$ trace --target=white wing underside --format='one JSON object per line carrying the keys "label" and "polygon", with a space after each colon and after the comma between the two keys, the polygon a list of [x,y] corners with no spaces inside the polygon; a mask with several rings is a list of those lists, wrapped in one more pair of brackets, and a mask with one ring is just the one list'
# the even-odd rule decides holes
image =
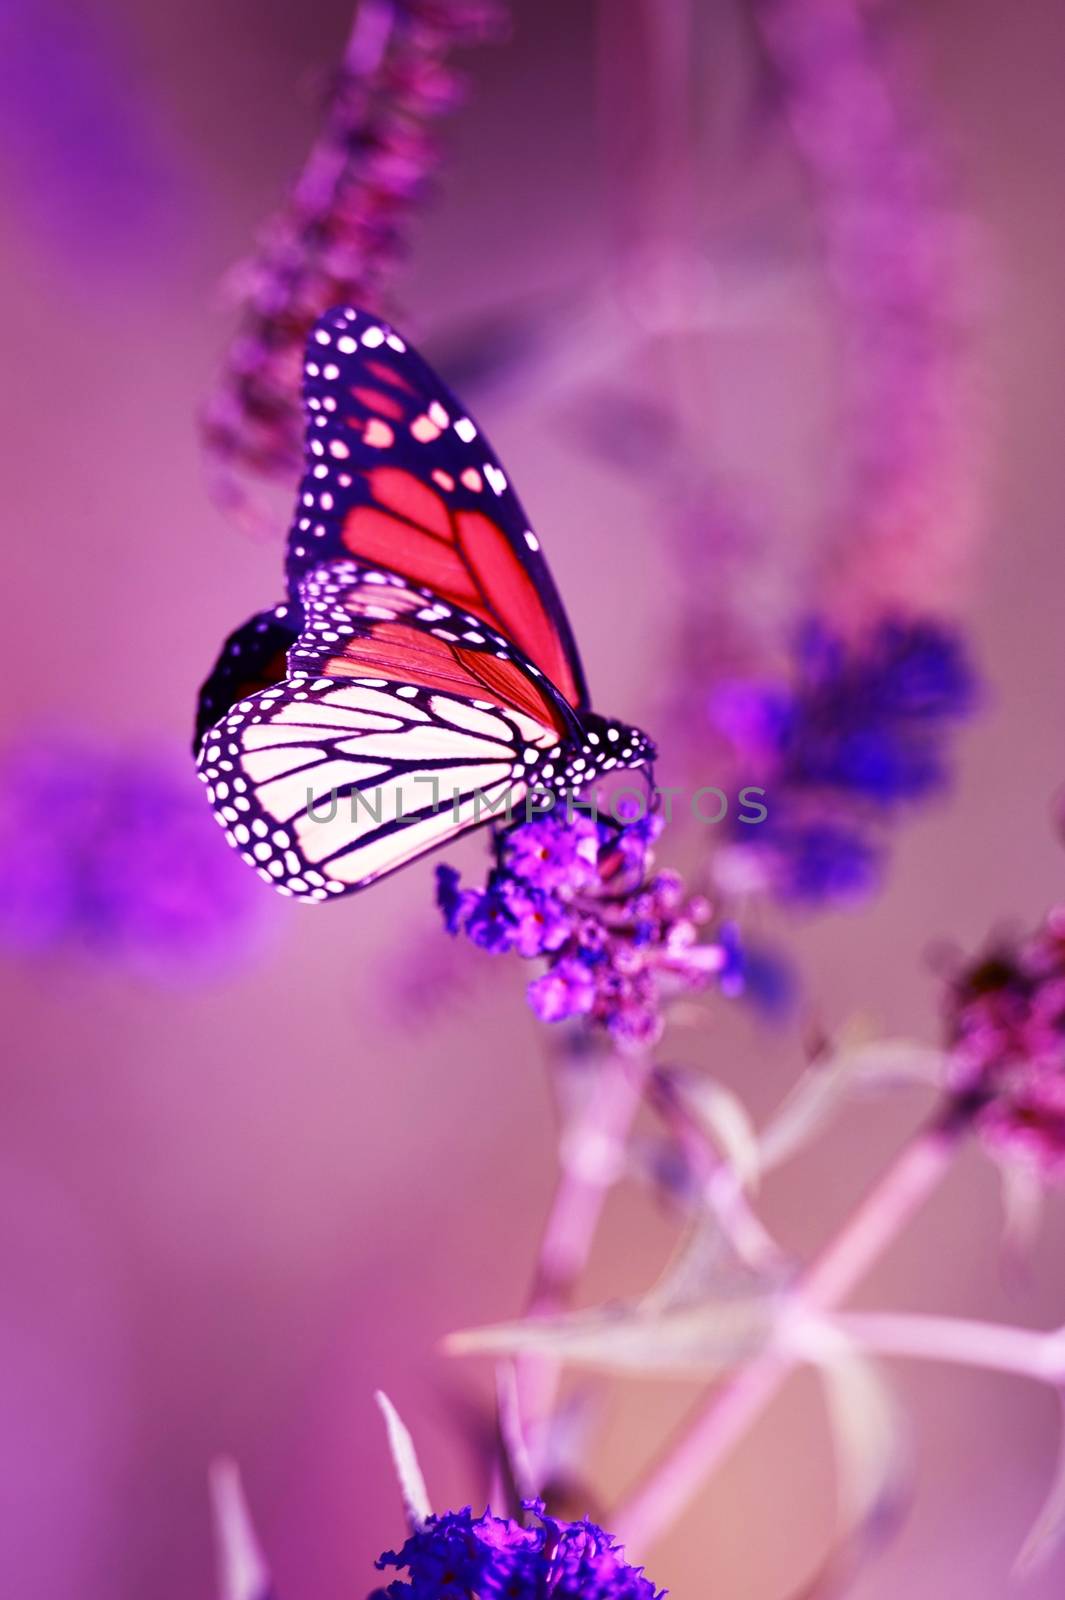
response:
{"label": "white wing underside", "polygon": [[377,679],[344,679],[296,677],[238,703],[206,736],[198,765],[216,816],[233,848],[282,894],[318,902],[364,886],[497,814],[525,797],[529,762],[558,742],[558,734],[521,714],[490,703]]}

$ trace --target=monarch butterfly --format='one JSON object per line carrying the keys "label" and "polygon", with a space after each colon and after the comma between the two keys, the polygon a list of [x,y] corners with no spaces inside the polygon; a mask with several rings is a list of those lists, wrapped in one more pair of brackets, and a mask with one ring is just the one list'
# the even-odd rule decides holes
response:
{"label": "monarch butterfly", "polygon": [[384,321],[344,307],[324,314],[309,336],[302,389],[307,422],[306,465],[287,548],[287,601],[253,617],[230,636],[200,693],[194,750],[209,799],[230,844],[281,893],[314,901],[357,890],[531,795],[572,796],[610,769],[644,767],[656,753],[645,733],[593,713],[573,636],[537,539],[496,457],[472,419],[414,350]]}

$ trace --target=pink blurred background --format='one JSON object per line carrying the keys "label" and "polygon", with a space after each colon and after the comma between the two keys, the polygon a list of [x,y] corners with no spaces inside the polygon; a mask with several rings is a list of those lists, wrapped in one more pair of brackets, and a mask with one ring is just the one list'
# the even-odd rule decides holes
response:
{"label": "pink blurred background", "polygon": [[[265,948],[206,986],[158,988],[87,957],[7,962],[0,1160],[0,1588],[22,1600],[175,1600],[214,1593],[205,1468],[220,1449],[238,1456],[282,1597],[333,1600],[370,1591],[373,1556],[402,1536],[398,1501],[371,1393],[385,1387],[414,1428],[437,1506],[481,1500],[485,1486],[460,1429],[490,1392],[486,1373],[438,1354],[447,1330],[515,1313],[523,1298],[554,1166],[542,1029],[524,1008],[519,965],[459,955],[443,1003],[420,1014],[412,996],[438,957],[430,869],[424,863],[327,914],[264,898]],[[1,20],[5,501],[9,656],[17,668],[3,705],[4,735],[55,726],[185,748],[195,690],[227,629],[279,595],[279,549],[236,534],[206,495],[194,421],[234,323],[218,291],[303,159],[350,18],[346,4],[188,0],[180,7],[13,1]],[[781,924],[825,1025],[862,1013],[879,1031],[935,1038],[937,986],[927,955],[937,941],[974,948],[1001,919],[1033,922],[1061,889],[1051,801],[1061,781],[1062,571],[1065,226],[1058,176],[1065,156],[1065,15],[1057,1],[930,0],[891,11],[917,62],[980,235],[982,324],[974,359],[984,407],[982,545],[962,608],[991,691],[986,712],[962,737],[956,793],[902,832],[888,891],[863,912]],[[420,223],[401,297],[430,352],[448,349],[485,310],[566,304],[608,281],[612,235],[593,112],[594,11],[563,0],[516,0],[512,41],[470,55],[471,99],[449,126],[441,194]],[[831,469],[833,403],[830,341],[801,174],[779,125],[751,134],[760,76],[743,8],[715,1],[699,8],[700,78],[706,97],[705,201],[715,279],[713,457],[770,511],[783,554],[810,538]],[[663,639],[678,588],[650,496],[578,449],[548,389],[532,380],[474,400],[544,536],[597,693],[609,710],[646,722],[665,692]],[[1002,1599],[1015,1550],[1040,1503],[1056,1446],[1053,1401],[1014,1380],[908,1366],[893,1374],[914,1419],[917,1498],[900,1536],[855,1582],[860,1600]],[[797,1379],[668,1541],[640,1557],[677,1600],[784,1595],[815,1568],[832,1524],[832,1471],[819,1395]],[[862,1291],[861,1304],[954,1311],[1050,1326],[1063,1320],[1065,1216],[1052,1202],[1029,1283],[1003,1283],[998,1183],[975,1150]],[[811,1250],[889,1157],[925,1107],[918,1095],[848,1112],[813,1154],[773,1180],[766,1212],[790,1246]],[[608,1505],[691,1400],[690,1385],[627,1383],[608,1400],[591,1477]],[[767,1111],[802,1066],[802,1041],[723,1008],[713,1036],[677,1042]],[[625,1188],[613,1200],[586,1291],[589,1299],[637,1290],[657,1273],[672,1232],[645,1197]],[[1027,1588],[1034,1600],[1062,1593],[1062,1557]]]}

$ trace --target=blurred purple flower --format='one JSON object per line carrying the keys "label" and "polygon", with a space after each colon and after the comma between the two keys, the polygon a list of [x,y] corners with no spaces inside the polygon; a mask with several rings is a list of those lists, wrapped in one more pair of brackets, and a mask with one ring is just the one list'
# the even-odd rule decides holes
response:
{"label": "blurred purple flower", "polygon": [[976,683],[958,635],[930,620],[889,617],[876,623],[867,636],[850,643],[816,617],[806,622],[796,643],[792,686],[733,683],[716,692],[712,706],[715,721],[743,751],[773,763],[776,789],[817,787],[866,800],[886,809],[938,787],[945,779],[942,750],[950,725],[971,711],[976,699]]}
{"label": "blurred purple flower", "polygon": [[846,391],[842,439],[848,480],[822,575],[844,615],[862,614],[919,597],[925,605],[946,604],[957,588],[957,563],[973,533],[972,486],[976,480],[967,435],[973,409],[964,352],[970,313],[960,296],[974,279],[969,232],[957,205],[925,97],[919,95],[897,50],[876,16],[856,0],[827,5],[806,0],[756,0],[752,13],[818,214],[828,278],[838,304]]}
{"label": "blurred purple flower", "polygon": [[978,1129],[994,1153],[1033,1164],[1048,1181],[1065,1182],[1065,907],[1056,907],[1031,936],[1002,943],[954,979],[946,1000],[954,1089],[973,1109]]}
{"label": "blurred purple flower", "polygon": [[756,860],[751,879],[783,901],[809,904],[842,902],[869,895],[879,884],[884,853],[882,823],[905,805],[932,795],[947,783],[946,747],[954,724],[972,710],[977,698],[976,680],[958,635],[931,620],[887,617],[853,643],[815,618],[806,623],[797,641],[791,686],[737,681],[719,689],[711,702],[712,718],[756,771],[769,797],[769,818],[756,828],[737,828],[731,853],[741,850]]}
{"label": "blurred purple flower", "polygon": [[587,1015],[592,1011],[596,998],[596,986],[595,977],[589,965],[577,955],[571,955],[562,958],[549,970],[529,984],[527,992],[529,1004],[540,1020],[551,1023]]}
{"label": "blurred purple flower", "polygon": [[664,1600],[641,1570],[628,1565],[614,1540],[591,1521],[567,1522],[547,1517],[541,1503],[528,1503],[525,1509],[538,1519],[538,1525],[525,1527],[513,1520],[496,1517],[488,1511],[475,1519],[470,1508],[430,1518],[397,1552],[386,1552],[377,1563],[380,1569],[391,1567],[410,1575],[374,1592],[369,1600],[442,1600],[476,1595],[511,1600]]}
{"label": "blurred purple flower", "polygon": [[549,969],[528,986],[529,1005],[542,1021],[555,1022],[582,1016],[610,1032],[616,1043],[636,1046],[655,1041],[663,1026],[662,1001],[671,992],[717,982],[726,993],[737,994],[743,987],[743,965],[735,929],[723,927],[715,941],[700,940],[700,930],[710,919],[710,906],[687,894],[680,879],[670,872],[652,872],[652,847],[663,825],[655,815],[620,824],[573,813],[560,806],[548,814],[497,835],[498,861],[483,889],[462,889],[458,874],[447,865],[437,869],[437,899],[448,929],[495,953],[513,951],[524,957],[547,957]]}
{"label": "blurred purple flower", "polygon": [[477,903],[478,895],[476,890],[460,888],[460,875],[456,869],[442,864],[436,870],[436,902],[442,913],[447,931],[453,935],[457,934],[463,927],[466,919]]}
{"label": "blurred purple flower", "polygon": [[260,253],[239,273],[243,313],[219,385],[203,416],[203,439],[215,469],[215,487],[222,503],[249,515],[252,509],[242,477],[296,478],[302,459],[300,372],[305,339],[316,318],[334,304],[360,304],[384,310],[385,286],[404,250],[406,226],[414,206],[425,196],[439,159],[432,127],[462,99],[463,82],[447,61],[453,51],[497,34],[506,18],[501,0],[381,0],[359,7],[344,58],[325,109],[323,127],[284,209],[268,224]]}
{"label": "blurred purple flower", "polygon": [[[949,171],[947,142],[938,140],[932,99],[914,78],[895,29],[885,27],[878,9],[852,0],[754,0],[748,15],[762,47],[764,106],[784,119],[805,175],[822,257],[841,390],[833,448],[835,490],[826,502],[812,570],[802,581],[824,612],[853,626],[894,610],[932,611],[955,607],[969,550],[979,526],[980,452],[973,447],[981,407],[972,329],[982,275],[975,231],[961,209]],[[671,495],[686,597],[675,629],[680,681],[673,700],[678,745],[705,752],[702,686],[762,670],[773,647],[774,616],[784,615],[797,569],[771,559],[780,534],[711,479],[702,461],[681,449],[660,453],[659,489]],[[942,769],[900,767],[898,748],[866,745],[849,752],[849,770],[876,792],[936,783]],[[678,495],[678,454],[689,485]],[[770,602],[751,608],[754,592]]]}
{"label": "blurred purple flower", "polygon": [[742,997],[761,1019],[771,1023],[786,1023],[793,1018],[799,995],[799,980],[794,964],[779,950],[766,945],[753,944],[748,940],[741,951],[742,979]]}
{"label": "blurred purple flower", "polygon": [[459,888],[459,876],[451,867],[441,866],[437,872],[437,901],[443,913],[447,930],[453,934],[462,931],[478,946],[492,953],[516,951],[522,956],[531,957],[559,948],[572,932],[572,919],[565,907],[555,896],[541,891],[518,876],[498,875],[484,891]]}
{"label": "blurred purple flower", "polygon": [[550,892],[561,889],[575,891],[593,886],[597,878],[600,841],[598,827],[590,817],[575,814],[563,828],[554,817],[533,821],[517,829],[507,838],[505,847],[507,864],[513,874]]}
{"label": "blurred purple flower", "polygon": [[882,621],[872,636],[865,676],[868,692],[876,698],[881,715],[903,717],[913,721],[957,718],[972,712],[978,696],[975,677],[959,635],[928,619],[909,620],[891,616]]}
{"label": "blurred purple flower", "polygon": [[878,889],[882,880],[883,849],[852,824],[828,819],[793,817],[774,807],[766,821],[759,825],[757,836],[724,845],[715,860],[715,875],[723,890],[738,893],[769,893],[781,903],[796,907],[841,906],[862,901]]}
{"label": "blurred purple flower", "polygon": [[745,951],[740,941],[738,926],[734,922],[728,921],[721,924],[718,930],[718,941],[722,958],[717,980],[723,994],[736,997],[744,992],[746,985],[747,962]]}
{"label": "blurred purple flower", "polygon": [[215,971],[243,953],[260,919],[244,873],[230,870],[229,851],[218,849],[214,830],[202,826],[202,808],[193,785],[161,759],[131,755],[63,736],[14,745],[0,757],[0,946],[25,953],[77,946],[154,975]]}

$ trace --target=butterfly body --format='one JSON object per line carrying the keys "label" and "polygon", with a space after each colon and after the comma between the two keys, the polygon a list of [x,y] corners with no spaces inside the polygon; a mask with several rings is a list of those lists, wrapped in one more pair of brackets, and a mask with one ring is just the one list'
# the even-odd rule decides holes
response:
{"label": "butterfly body", "polygon": [[318,901],[362,887],[460,833],[509,811],[530,795],[573,796],[607,771],[646,765],[655,753],[647,735],[592,712],[569,624],[531,527],[498,462],[473,422],[427,366],[389,326],[361,312],[341,308],[320,320],[308,343],[304,395],[308,421],[307,462],[287,551],[288,600],[232,634],[202,692],[196,744],[201,777],[229,841],[280,892]]}

